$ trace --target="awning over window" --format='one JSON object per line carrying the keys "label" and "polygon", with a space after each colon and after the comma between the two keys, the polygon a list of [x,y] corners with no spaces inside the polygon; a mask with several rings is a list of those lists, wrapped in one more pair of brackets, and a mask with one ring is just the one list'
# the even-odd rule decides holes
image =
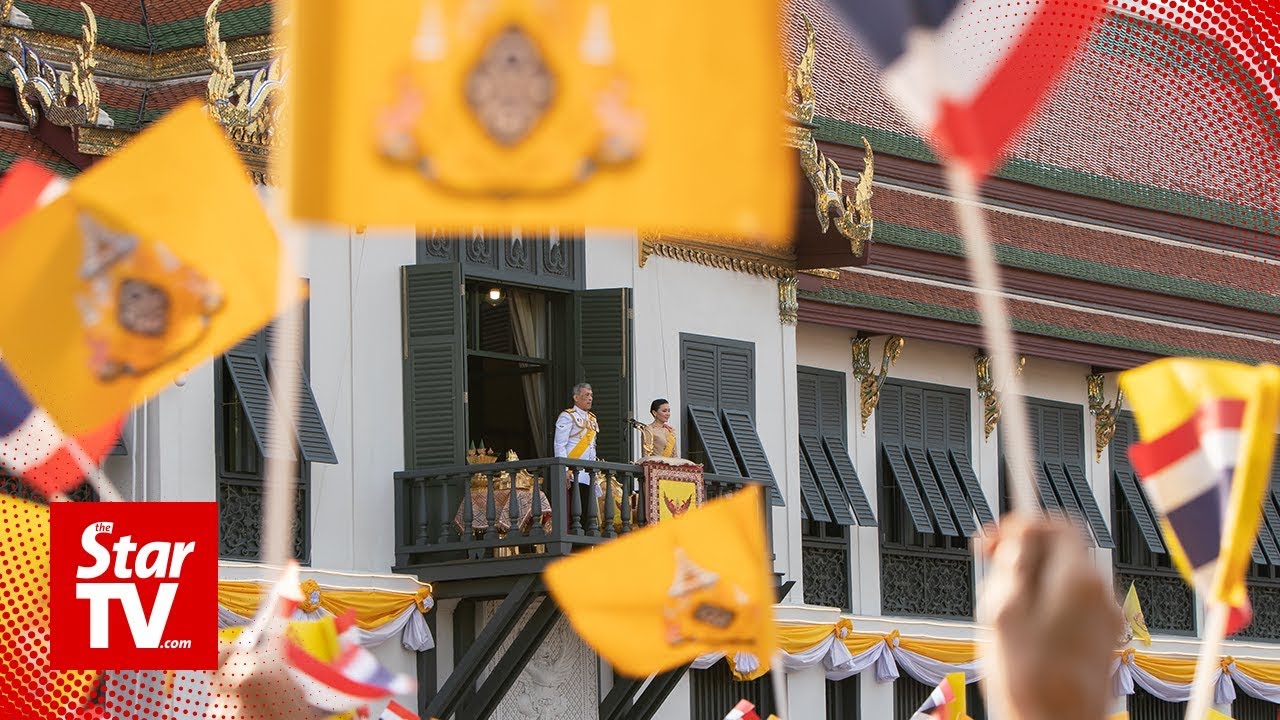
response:
{"label": "awning over window", "polygon": [[815,434],[805,433],[800,436],[802,484],[805,476],[816,480],[815,487],[825,508],[830,510],[830,521],[845,525],[877,526],[875,518],[842,439],[820,437]]}

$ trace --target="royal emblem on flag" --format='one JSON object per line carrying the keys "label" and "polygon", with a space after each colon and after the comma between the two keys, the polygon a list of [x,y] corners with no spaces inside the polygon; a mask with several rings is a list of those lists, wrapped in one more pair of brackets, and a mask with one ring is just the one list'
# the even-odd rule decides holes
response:
{"label": "royal emblem on flag", "polygon": [[718,575],[693,563],[681,548],[676,548],[676,577],[669,591],[669,601],[664,611],[668,642],[673,645],[692,641],[729,640],[735,636],[735,627],[750,607],[749,600],[741,588],[725,586]]}
{"label": "royal emblem on flag", "polygon": [[395,99],[382,115],[378,142],[385,158],[413,168],[423,178],[447,191],[473,195],[508,195],[554,193],[574,188],[602,169],[632,161],[642,149],[643,121],[631,105],[629,83],[615,58],[613,30],[606,3],[577,1],[549,4],[502,2],[486,5],[425,0],[409,66],[400,74]]}
{"label": "royal emblem on flag", "polygon": [[78,218],[84,246],[79,276],[83,284],[76,301],[91,350],[90,361],[94,373],[101,381],[148,372],[195,345],[206,333],[211,318],[223,306],[223,296],[217,285],[181,261],[159,242],[141,243],[136,237],[109,229],[85,212]]}

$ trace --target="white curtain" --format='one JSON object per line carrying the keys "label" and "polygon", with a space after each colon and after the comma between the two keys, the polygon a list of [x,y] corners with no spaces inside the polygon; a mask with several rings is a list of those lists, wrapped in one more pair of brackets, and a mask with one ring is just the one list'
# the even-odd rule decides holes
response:
{"label": "white curtain", "polygon": [[[511,316],[518,353],[524,356],[540,358],[546,358],[547,318],[545,296],[521,290],[512,290],[510,297]],[[534,440],[537,458],[547,457],[548,436],[546,422],[547,418],[545,380],[542,372],[523,374],[522,381],[528,417]]]}

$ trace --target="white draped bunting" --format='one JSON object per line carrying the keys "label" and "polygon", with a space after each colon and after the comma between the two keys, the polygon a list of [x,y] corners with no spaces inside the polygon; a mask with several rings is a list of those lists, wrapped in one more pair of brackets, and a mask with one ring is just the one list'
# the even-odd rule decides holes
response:
{"label": "white draped bunting", "polygon": [[[369,630],[358,627],[355,631],[357,643],[366,648],[376,647],[399,635],[403,647],[411,651],[420,652],[434,648],[434,639],[423,615],[415,605],[410,604],[401,614],[377,628]],[[251,619],[219,605],[218,614],[220,629],[248,625]],[[333,614],[323,608],[319,608],[309,613],[299,608],[293,614],[294,620],[317,620]]]}

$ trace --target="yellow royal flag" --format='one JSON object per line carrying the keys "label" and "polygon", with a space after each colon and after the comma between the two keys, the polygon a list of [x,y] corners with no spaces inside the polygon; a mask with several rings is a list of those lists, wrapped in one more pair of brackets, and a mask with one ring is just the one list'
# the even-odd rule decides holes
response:
{"label": "yellow royal flag", "polygon": [[260,328],[275,314],[279,248],[275,231],[243,166],[221,130],[206,115],[201,104],[193,101],[175,110],[118,152],[77,176],[65,195],[14,224],[0,239],[0,287],[5,287],[5,301],[0,304],[0,355],[35,403],[44,407],[64,430],[72,434],[101,426],[163,388],[168,382]]}
{"label": "yellow royal flag", "polygon": [[1228,716],[1213,709],[1209,709],[1207,713],[1206,720],[1233,720]]}
{"label": "yellow royal flag", "polygon": [[285,31],[290,37],[290,98],[284,109],[290,139],[282,172],[292,214],[304,219],[375,225],[400,224],[460,234],[481,226],[497,229],[603,227],[690,231],[781,242],[791,230],[797,159],[784,145],[785,68],[780,51],[780,2],[569,0],[555,2],[435,0],[372,3],[354,0],[295,1]]}
{"label": "yellow royal flag", "polygon": [[547,586],[578,634],[622,675],[643,677],[685,664],[702,654],[749,652],[766,664],[777,646],[772,612],[773,594],[759,487],[750,486],[728,498],[712,501],[679,517],[662,522],[549,566],[543,575]]}
{"label": "yellow royal flag", "polygon": [[1251,366],[1219,360],[1168,358],[1122,373],[1119,379],[1132,407],[1143,442],[1132,444],[1128,455],[1159,518],[1168,549],[1182,576],[1214,604],[1226,604],[1231,610],[1226,632],[1233,633],[1248,623],[1251,614],[1245,580],[1260,519],[1262,503],[1269,486],[1280,397],[1280,368],[1270,365]]}
{"label": "yellow royal flag", "polygon": [[1123,606],[1123,614],[1126,625],[1133,637],[1142,641],[1147,646],[1151,646],[1151,637],[1143,615],[1135,584],[1131,583],[1131,586],[1126,596]]}

